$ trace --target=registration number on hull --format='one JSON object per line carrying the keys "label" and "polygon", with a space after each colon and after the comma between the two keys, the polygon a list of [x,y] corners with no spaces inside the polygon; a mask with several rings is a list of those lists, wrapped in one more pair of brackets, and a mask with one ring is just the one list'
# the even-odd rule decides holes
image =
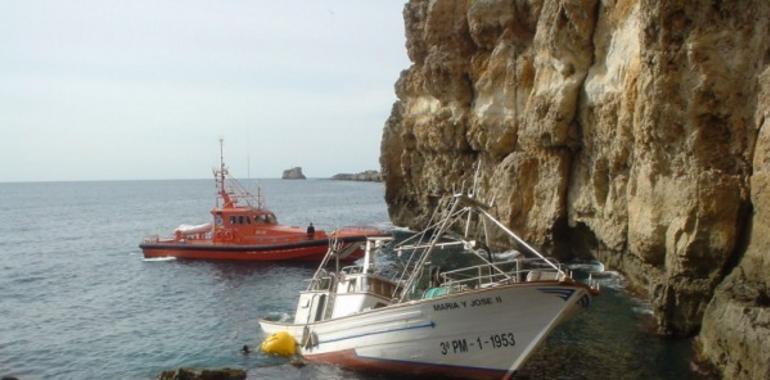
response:
{"label": "registration number on hull", "polygon": [[516,346],[515,335],[511,332],[503,332],[501,333],[493,334],[486,336],[480,336],[443,341],[438,344],[442,355],[458,354],[462,354],[474,351],[480,351],[498,349]]}

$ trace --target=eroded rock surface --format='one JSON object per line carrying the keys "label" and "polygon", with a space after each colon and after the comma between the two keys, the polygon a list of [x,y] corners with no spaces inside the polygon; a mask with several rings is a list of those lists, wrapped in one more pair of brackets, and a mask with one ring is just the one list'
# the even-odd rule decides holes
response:
{"label": "eroded rock surface", "polygon": [[770,55],[770,3],[764,0],[742,1],[518,0],[434,1],[412,0],[404,8],[408,55],[414,64],[395,83],[398,98],[383,132],[381,163],[391,219],[398,224],[419,227],[427,220],[438,195],[470,183],[474,165],[481,166],[482,197],[495,200],[496,215],[544,250],[560,255],[593,255],[625,273],[636,290],[650,296],[661,333],[684,336],[698,335],[704,357],[719,365],[728,377],[768,378],[768,307],[770,205],[768,183],[770,140],[767,126]]}
{"label": "eroded rock surface", "polygon": [[[723,368],[723,372],[731,378],[770,378],[770,312],[770,68],[766,68],[759,79],[761,88],[755,122],[759,129],[753,160],[753,173],[750,179],[751,197],[754,212],[748,229],[750,233],[745,242],[748,246],[744,256],[737,258],[738,264],[719,286],[707,308],[698,342],[702,353]],[[744,360],[752,357],[756,360]]]}

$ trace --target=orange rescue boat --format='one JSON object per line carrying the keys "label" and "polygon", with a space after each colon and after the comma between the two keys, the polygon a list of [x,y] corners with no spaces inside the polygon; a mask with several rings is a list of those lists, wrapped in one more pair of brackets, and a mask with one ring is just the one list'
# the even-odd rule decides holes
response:
{"label": "orange rescue boat", "polygon": [[230,176],[222,158],[222,140],[220,140],[220,168],[213,171],[217,185],[217,197],[216,206],[211,211],[213,222],[195,226],[181,225],[174,232],[174,237],[161,238],[157,235],[147,238],[139,245],[146,258],[171,257],[190,259],[258,261],[275,261],[292,260],[297,261],[322,260],[331,241],[342,246],[340,260],[351,261],[360,258],[363,254],[363,246],[368,236],[381,236],[387,234],[374,228],[352,227],[339,229],[329,234],[322,230],[315,230],[311,224],[307,229],[279,224],[274,214],[264,206],[260,190],[255,197],[250,193],[236,180]]}

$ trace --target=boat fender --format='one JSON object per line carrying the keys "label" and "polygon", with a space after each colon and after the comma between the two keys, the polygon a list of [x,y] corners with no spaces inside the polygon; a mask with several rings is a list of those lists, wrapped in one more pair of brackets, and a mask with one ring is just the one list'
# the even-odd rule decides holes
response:
{"label": "boat fender", "polygon": [[267,337],[261,344],[260,348],[264,353],[282,356],[293,356],[296,352],[296,340],[286,331],[279,331]]}

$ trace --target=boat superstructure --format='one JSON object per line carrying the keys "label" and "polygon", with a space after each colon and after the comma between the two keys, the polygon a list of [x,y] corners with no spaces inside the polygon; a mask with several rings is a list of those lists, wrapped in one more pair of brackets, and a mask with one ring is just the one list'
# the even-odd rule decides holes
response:
{"label": "boat superstructure", "polygon": [[[468,378],[507,378],[517,371],[535,349],[556,326],[589,305],[599,287],[589,279],[588,284],[576,281],[570,272],[557,262],[542,255],[489,213],[489,207],[469,194],[460,193],[441,199],[426,229],[393,246],[400,270],[392,271],[386,260],[377,260],[378,255],[389,255],[383,248],[391,239],[374,237],[367,240],[364,258],[359,266],[340,266],[336,245],[332,244],[305,291],[301,291],[293,322],[260,321],[261,328],[268,334],[286,330],[295,338],[305,359],[364,370],[397,371],[413,374],[436,374]],[[522,248],[527,253],[497,261],[490,248],[492,228],[511,240],[505,249]],[[449,255],[450,260],[465,261],[471,256],[476,263],[443,271],[432,261],[441,255]]]}
{"label": "boat superstructure", "polygon": [[[300,260],[321,260],[329,247],[330,236],[324,230],[281,225],[273,212],[266,208],[262,191],[258,187],[256,195],[248,191],[241,183],[231,176],[223,158],[223,143],[220,138],[220,166],[213,170],[217,189],[215,207],[210,211],[214,222],[197,225],[181,225],[174,230],[173,236],[165,238],[155,235],[145,239],[140,245],[145,257],[175,257],[191,259],[262,261]],[[333,233],[338,241],[343,243],[343,260],[355,260],[363,254],[362,246],[367,236],[379,236],[385,233],[372,228],[358,227],[348,227],[337,230]]]}

